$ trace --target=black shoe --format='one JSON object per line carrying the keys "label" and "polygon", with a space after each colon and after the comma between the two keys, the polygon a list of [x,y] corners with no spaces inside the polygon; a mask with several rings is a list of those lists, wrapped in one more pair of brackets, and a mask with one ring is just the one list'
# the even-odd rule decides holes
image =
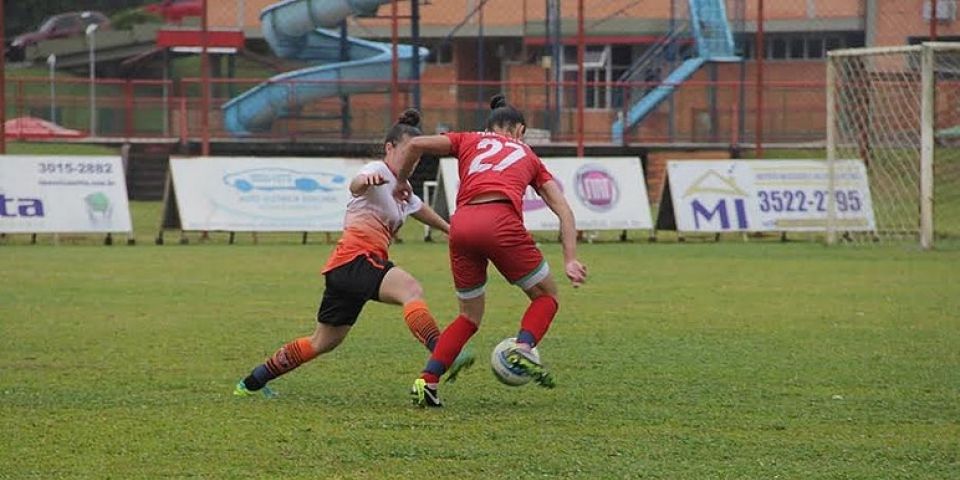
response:
{"label": "black shoe", "polygon": [[415,382],[411,390],[411,394],[414,405],[421,407],[442,407],[443,405],[438,395],[436,384],[430,385],[422,378],[418,378]]}

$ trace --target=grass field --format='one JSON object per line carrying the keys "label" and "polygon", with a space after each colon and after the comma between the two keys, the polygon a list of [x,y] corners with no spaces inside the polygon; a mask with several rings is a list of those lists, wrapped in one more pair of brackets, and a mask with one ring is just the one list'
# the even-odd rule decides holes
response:
{"label": "grass field", "polygon": [[[370,304],[343,347],[274,383],[280,399],[234,399],[231,386],[285,341],[310,331],[323,282],[317,273],[331,247],[319,241],[303,246],[279,240],[262,244],[151,245],[159,206],[135,203],[138,246],[0,244],[0,478],[551,478],[955,478],[960,470],[960,275],[960,251],[918,252],[905,248],[829,249],[813,243],[601,243],[580,247],[592,276],[587,287],[575,291],[563,285],[561,311],[541,351],[561,382],[556,390],[502,387],[487,370],[485,361],[443,392],[448,407],[438,412],[410,407],[406,392],[426,356],[409,334],[396,308]],[[394,248],[394,260],[421,279],[433,308],[445,325],[455,313],[444,244],[415,242],[416,230],[405,231],[408,241]],[[482,359],[500,338],[514,334],[526,300],[498,279],[491,282],[487,320],[471,344]],[[557,244],[543,245],[555,268],[560,264]]]}

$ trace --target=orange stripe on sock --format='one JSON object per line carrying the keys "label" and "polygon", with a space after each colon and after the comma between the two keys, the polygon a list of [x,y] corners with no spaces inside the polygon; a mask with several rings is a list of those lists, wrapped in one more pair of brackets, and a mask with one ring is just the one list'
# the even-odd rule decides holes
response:
{"label": "orange stripe on sock", "polygon": [[301,337],[295,341],[299,351],[301,363],[306,362],[311,360],[317,356],[317,354],[313,347],[309,337]]}
{"label": "orange stripe on sock", "polygon": [[302,337],[284,345],[267,360],[265,364],[269,371],[277,376],[284,374],[311,360],[317,356],[309,337]]}
{"label": "orange stripe on sock", "polygon": [[425,301],[420,299],[416,300],[413,300],[403,305],[403,311],[404,317],[408,317],[412,313],[418,310],[425,310],[429,311],[428,307]]}
{"label": "orange stripe on sock", "polygon": [[440,333],[435,320],[426,304],[423,300],[414,300],[404,305],[404,319],[411,333],[424,345],[428,346],[439,338]]}

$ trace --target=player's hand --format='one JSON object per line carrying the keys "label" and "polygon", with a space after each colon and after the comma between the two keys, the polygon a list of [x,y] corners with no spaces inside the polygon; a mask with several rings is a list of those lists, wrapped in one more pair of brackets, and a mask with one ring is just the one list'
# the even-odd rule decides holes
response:
{"label": "player's hand", "polygon": [[565,265],[565,274],[572,283],[574,288],[578,288],[586,281],[587,269],[585,265],[574,259],[575,260],[568,261]]}
{"label": "player's hand", "polygon": [[407,181],[403,182],[398,182],[394,189],[393,193],[396,200],[403,202],[407,202],[412,194],[412,185]]}
{"label": "player's hand", "polygon": [[365,174],[361,176],[361,181],[363,185],[370,186],[378,186],[382,185],[386,183],[386,179],[381,174],[377,173],[373,173],[369,174]]}

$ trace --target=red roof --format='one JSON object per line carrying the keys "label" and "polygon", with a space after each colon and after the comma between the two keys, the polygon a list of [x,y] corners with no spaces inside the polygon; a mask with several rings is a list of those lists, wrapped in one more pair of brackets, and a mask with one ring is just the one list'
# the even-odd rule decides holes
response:
{"label": "red roof", "polygon": [[21,117],[8,120],[4,123],[5,127],[5,137],[15,139],[36,139],[59,138],[75,138],[84,137],[85,133],[77,130],[69,129],[45,120],[33,117]]}

